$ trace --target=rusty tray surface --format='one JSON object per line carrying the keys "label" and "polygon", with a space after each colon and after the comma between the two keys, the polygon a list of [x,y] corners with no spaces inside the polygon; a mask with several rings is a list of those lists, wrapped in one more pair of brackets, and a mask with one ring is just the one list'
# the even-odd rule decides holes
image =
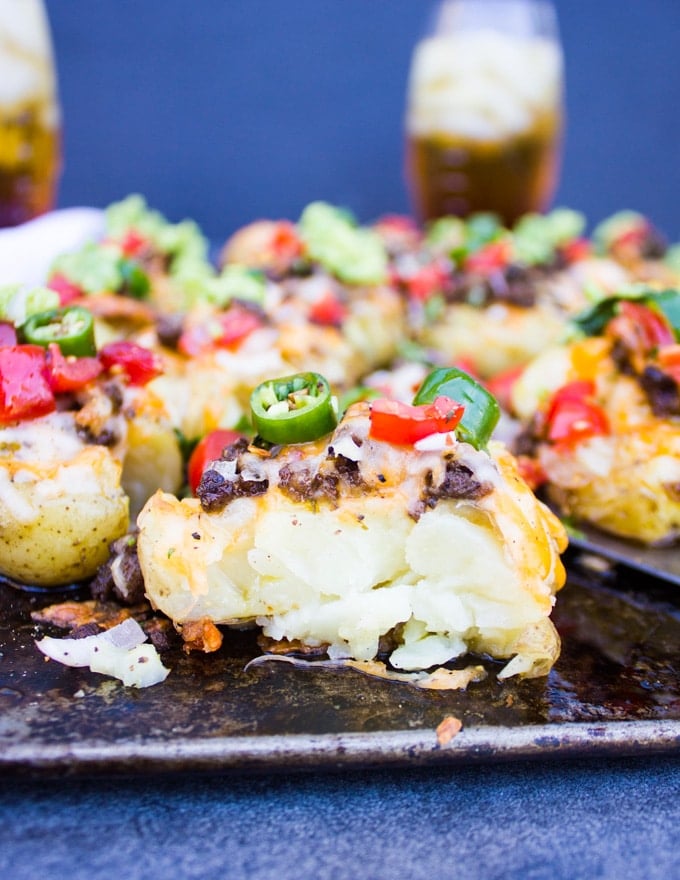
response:
{"label": "rusty tray surface", "polygon": [[[32,641],[44,631],[32,621],[29,612],[61,598],[57,595],[25,592],[0,584],[0,768],[3,773],[23,776],[169,773],[335,769],[368,766],[421,766],[533,758],[552,759],[573,756],[604,756],[680,752],[680,595],[677,585],[648,577],[639,571],[615,566],[596,573],[580,564],[578,553],[569,553],[569,583],[559,595],[554,618],[563,642],[561,657],[547,679],[499,683],[494,674],[500,665],[488,663],[489,677],[461,692],[426,691],[404,684],[370,678],[354,670],[302,669],[277,662],[244,669],[249,660],[260,654],[253,632],[226,632],[223,648],[211,656],[174,650],[162,656],[172,671],[164,683],[142,690],[128,689],[115,680],[45,660]],[[436,728],[450,715],[462,721],[462,730],[447,743],[438,738]]]}

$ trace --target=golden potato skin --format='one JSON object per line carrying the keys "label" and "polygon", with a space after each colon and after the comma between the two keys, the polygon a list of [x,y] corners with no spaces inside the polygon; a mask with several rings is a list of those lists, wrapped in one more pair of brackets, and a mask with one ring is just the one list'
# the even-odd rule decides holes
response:
{"label": "golden potato skin", "polygon": [[680,536],[680,419],[671,417],[663,418],[655,416],[639,384],[633,377],[621,373],[611,358],[611,342],[598,336],[547,350],[528,367],[513,388],[513,408],[522,421],[529,422],[534,414],[544,409],[551,394],[568,382],[586,380],[595,382],[597,401],[606,415],[610,430],[609,434],[590,437],[567,446],[540,443],[537,453],[538,461],[547,478],[546,491],[549,498],[563,514],[593,525],[614,535],[644,544],[669,544]]}
{"label": "golden potato skin", "polygon": [[481,378],[490,378],[511,369],[525,364],[552,342],[556,341],[564,327],[564,318],[555,308],[523,308],[503,303],[499,303],[483,309],[464,304],[450,305],[439,321],[422,329],[419,341],[441,353],[450,361],[463,360],[473,363]]}
{"label": "golden potato skin", "polygon": [[[536,499],[520,476],[514,459],[501,444],[491,443],[488,453],[462,443],[424,452],[370,438],[368,403],[353,404],[333,435],[315,443],[289,447],[267,460],[246,451],[239,465],[267,480],[265,491],[234,499],[221,510],[204,510],[197,498],[178,499],[159,491],[146,504],[139,517],[138,555],[149,601],[178,624],[205,619],[224,625],[255,620],[268,638],[328,647],[328,655],[371,661],[378,653],[381,636],[399,631],[390,662],[401,670],[427,668],[462,654],[467,647],[510,661],[504,674],[528,677],[547,674],[559,651],[559,638],[549,619],[556,593],[564,585],[565,573],[559,555],[566,547],[566,534],[557,517]],[[337,448],[352,453],[347,441],[361,448],[355,480],[339,480],[337,498],[300,499],[287,491],[287,467],[330,475]],[[485,484],[481,497],[447,497],[423,508],[422,488],[442,483],[446,464],[454,460]]]}
{"label": "golden potato skin", "polygon": [[92,576],[108,556],[109,543],[124,534],[128,527],[128,500],[120,485],[121,466],[106,448],[99,446],[87,446],[74,458],[65,463],[3,462],[0,466],[0,574],[23,583],[49,587],[81,580]]}

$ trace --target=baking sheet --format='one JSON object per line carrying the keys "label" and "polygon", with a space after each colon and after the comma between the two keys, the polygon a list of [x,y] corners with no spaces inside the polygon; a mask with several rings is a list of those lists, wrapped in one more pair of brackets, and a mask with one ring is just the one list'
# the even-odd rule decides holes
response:
{"label": "baking sheet", "polygon": [[580,524],[576,533],[571,535],[570,540],[572,547],[602,556],[611,561],[631,567],[648,575],[661,577],[680,586],[680,551],[677,544],[665,547],[647,547],[609,535],[589,525]]}
{"label": "baking sheet", "polygon": [[[422,766],[531,758],[554,759],[564,756],[642,754],[680,750],[680,612],[676,587],[617,567],[595,573],[581,565],[578,554],[571,554],[569,583],[560,594],[554,618],[563,640],[562,656],[547,679],[499,683],[495,676],[501,664],[487,663],[490,677],[462,692],[423,691],[409,685],[370,678],[352,670],[299,669],[278,662],[244,669],[248,661],[260,653],[253,632],[227,632],[223,648],[214,655],[187,654],[176,648],[163,657],[172,671],[165,683],[143,690],[127,689],[114,680],[45,660],[32,642],[43,631],[31,621],[29,612],[59,597],[0,587],[0,767],[3,773],[27,776],[252,771],[331,769],[367,766]],[[435,731],[450,716],[462,721],[462,730],[448,742]]]}

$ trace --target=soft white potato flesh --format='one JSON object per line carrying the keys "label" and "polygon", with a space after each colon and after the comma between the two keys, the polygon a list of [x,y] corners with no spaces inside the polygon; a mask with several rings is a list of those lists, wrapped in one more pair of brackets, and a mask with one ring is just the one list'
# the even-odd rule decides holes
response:
{"label": "soft white potato flesh", "polygon": [[139,517],[138,551],[149,600],[178,624],[207,617],[220,625],[255,619],[268,637],[324,647],[330,657],[369,660],[377,655],[381,637],[389,633],[399,643],[390,660],[396,667],[409,670],[436,665],[471,649],[501,658],[516,657],[515,671],[524,675],[545,674],[557,656],[560,642],[549,620],[555,593],[565,579],[559,555],[566,542],[564,531],[550,511],[537,501],[518,475],[513,458],[498,443],[493,445],[493,458],[462,443],[458,454],[480,479],[491,482],[493,489],[477,501],[444,498],[415,517],[408,511],[425,474],[438,472],[440,453],[424,453],[365,440],[360,468],[368,481],[375,472],[387,478],[378,489],[343,494],[337,503],[295,501],[277,485],[274,470],[283,464],[270,462],[270,485],[266,494],[235,499],[220,512],[207,513],[196,499],[179,500],[161,491],[151,498]]}
{"label": "soft white potato flesh", "polygon": [[131,520],[158,486],[178,492],[184,476],[178,441],[161,399],[145,388],[121,388],[122,402],[116,403],[97,386],[84,393],[80,409],[56,411],[42,417],[0,426],[0,574],[27,584],[50,586],[88,579],[108,559],[110,543],[125,534]]}
{"label": "soft white potato flesh", "polygon": [[78,581],[91,576],[108,557],[109,543],[124,534],[128,527],[128,499],[120,485],[121,465],[106,447],[91,445],[82,448],[65,461],[38,461],[0,458],[0,573],[23,583],[50,586]]}

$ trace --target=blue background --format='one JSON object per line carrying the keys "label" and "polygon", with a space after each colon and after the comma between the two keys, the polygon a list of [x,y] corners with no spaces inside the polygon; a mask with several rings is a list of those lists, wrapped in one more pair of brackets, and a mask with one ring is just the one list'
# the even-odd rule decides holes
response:
{"label": "blue background", "polygon": [[[407,73],[413,43],[424,30],[432,4],[423,0],[202,0],[47,0],[57,59],[65,127],[65,163],[59,205],[103,205],[136,190],[172,219],[193,216],[215,240],[257,216],[297,217],[305,203],[320,197],[350,207],[364,222],[388,211],[407,211],[408,205],[402,170],[402,124]],[[639,0],[635,2],[556,0],[566,61],[568,124],[562,178],[556,201],[583,210],[593,223],[620,208],[634,208],[647,214],[671,239],[680,239],[680,113],[680,3],[676,0]]]}

